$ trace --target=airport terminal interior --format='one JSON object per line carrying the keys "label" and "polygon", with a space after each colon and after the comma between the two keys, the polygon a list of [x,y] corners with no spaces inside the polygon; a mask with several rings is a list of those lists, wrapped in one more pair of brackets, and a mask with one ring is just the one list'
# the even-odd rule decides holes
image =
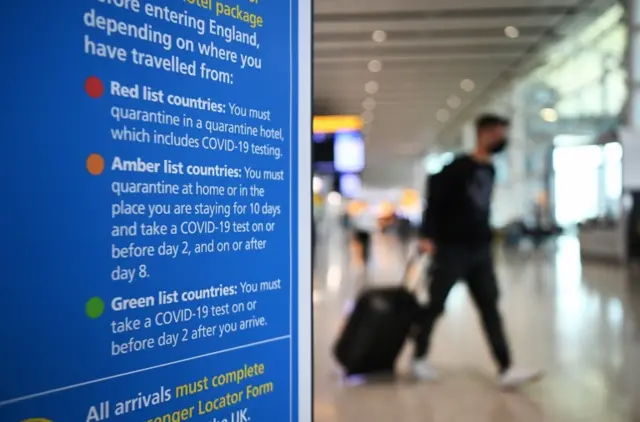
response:
{"label": "airport terminal interior", "polygon": [[0,422],[640,422],[640,0],[91,0],[3,2],[2,85],[2,270],[0,296]]}
{"label": "airport terminal interior", "polygon": [[[640,270],[640,178],[636,168],[640,152],[640,0],[598,0],[316,0],[314,7],[314,212],[315,228],[314,299],[315,421],[528,422],[640,422]],[[476,117],[487,112],[509,119],[508,149],[494,157],[495,178],[491,216],[495,236],[493,253],[500,292],[500,309],[516,365],[542,371],[537,381],[509,391],[502,390],[478,314],[465,283],[458,283],[451,292],[433,336],[429,362],[439,370],[439,378],[429,383],[416,378],[412,370],[412,342],[406,342],[393,376],[347,376],[335,357],[334,347],[360,295],[368,290],[405,283],[427,304],[431,256],[423,255],[405,270],[420,241],[419,229],[428,198],[427,181],[459,156],[476,149]]]}

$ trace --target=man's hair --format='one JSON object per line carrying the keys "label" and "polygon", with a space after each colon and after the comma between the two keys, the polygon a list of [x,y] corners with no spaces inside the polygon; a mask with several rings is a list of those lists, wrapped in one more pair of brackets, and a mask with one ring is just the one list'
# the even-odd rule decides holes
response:
{"label": "man's hair", "polygon": [[497,126],[502,126],[504,127],[509,126],[509,120],[500,116],[493,114],[483,114],[478,117],[475,122],[475,126],[477,133],[484,130],[493,128]]}

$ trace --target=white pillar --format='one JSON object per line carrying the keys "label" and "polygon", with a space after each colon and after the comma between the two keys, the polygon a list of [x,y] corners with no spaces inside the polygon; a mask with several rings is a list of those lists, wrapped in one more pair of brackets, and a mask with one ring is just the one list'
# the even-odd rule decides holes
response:
{"label": "white pillar", "polygon": [[[620,242],[625,253],[625,259],[638,260],[637,252],[634,247],[634,239],[638,237],[630,234],[629,227],[634,227],[637,222],[633,221],[634,209],[640,206],[637,193],[640,188],[640,176],[637,170],[637,166],[640,161],[640,0],[628,0],[622,4],[626,7],[628,31],[626,63],[628,72],[628,98],[624,115],[625,127],[621,129],[620,136],[624,150],[623,157],[623,196],[621,209]],[[625,195],[633,205],[631,210],[625,209]]]}
{"label": "white pillar", "polygon": [[628,50],[627,59],[629,90],[629,98],[626,117],[627,127],[636,131],[640,131],[640,0],[629,0],[627,4],[627,21],[629,26],[628,37]]}
{"label": "white pillar", "polygon": [[463,152],[469,153],[475,149],[476,143],[476,133],[473,121],[468,121],[463,125],[461,130],[462,142],[462,148]]}
{"label": "white pillar", "polygon": [[423,157],[415,163],[414,162],[413,168],[412,183],[410,187],[419,191],[422,192],[425,182],[426,175],[425,162],[425,157]]}

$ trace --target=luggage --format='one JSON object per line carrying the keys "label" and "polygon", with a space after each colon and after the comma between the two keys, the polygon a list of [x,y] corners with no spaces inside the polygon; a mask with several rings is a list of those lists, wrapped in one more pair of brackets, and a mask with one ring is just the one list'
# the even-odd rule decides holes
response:
{"label": "luggage", "polygon": [[396,359],[411,331],[420,308],[413,292],[413,286],[409,285],[410,275],[416,264],[421,263],[421,256],[416,254],[409,259],[401,286],[395,287],[368,289],[362,292],[339,338],[334,347],[334,355],[348,375],[363,374],[368,374],[393,371]]}

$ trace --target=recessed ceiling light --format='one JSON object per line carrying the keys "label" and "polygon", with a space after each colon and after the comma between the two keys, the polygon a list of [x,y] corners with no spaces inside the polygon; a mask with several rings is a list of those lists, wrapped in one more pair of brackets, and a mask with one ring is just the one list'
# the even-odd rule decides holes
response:
{"label": "recessed ceiling light", "polygon": [[367,110],[372,110],[375,108],[376,104],[375,100],[373,98],[369,97],[367,97],[363,102],[362,104],[364,109]]}
{"label": "recessed ceiling light", "polygon": [[473,91],[474,88],[475,90],[475,84],[472,80],[468,79],[463,79],[465,80],[462,80],[460,85],[463,90],[469,92]]}
{"label": "recessed ceiling light", "polygon": [[436,118],[441,122],[445,122],[449,120],[450,115],[447,109],[440,109],[436,114]]}
{"label": "recessed ceiling light", "polygon": [[368,70],[373,73],[376,73],[381,71],[382,69],[382,63],[378,60],[371,60],[368,64]]}
{"label": "recessed ceiling light", "polygon": [[367,124],[371,123],[374,119],[374,115],[372,111],[368,110],[367,110],[363,112],[361,116],[362,120],[365,124]]}
{"label": "recessed ceiling light", "polygon": [[510,38],[517,38],[519,35],[519,29],[513,26],[506,26],[504,30],[505,35]]}
{"label": "recessed ceiling light", "polygon": [[370,81],[365,84],[365,91],[369,94],[374,94],[378,92],[379,88],[379,86],[377,82],[375,81]]}
{"label": "recessed ceiling light", "polygon": [[558,119],[558,114],[556,110],[552,108],[544,108],[540,110],[540,115],[543,120],[547,122],[556,122]]}
{"label": "recessed ceiling light", "polygon": [[447,105],[453,109],[454,109],[458,108],[461,104],[461,100],[458,96],[452,95],[447,100]]}
{"label": "recessed ceiling light", "polygon": [[387,38],[387,35],[385,31],[381,30],[377,30],[373,32],[372,37],[373,41],[380,43],[384,42]]}

